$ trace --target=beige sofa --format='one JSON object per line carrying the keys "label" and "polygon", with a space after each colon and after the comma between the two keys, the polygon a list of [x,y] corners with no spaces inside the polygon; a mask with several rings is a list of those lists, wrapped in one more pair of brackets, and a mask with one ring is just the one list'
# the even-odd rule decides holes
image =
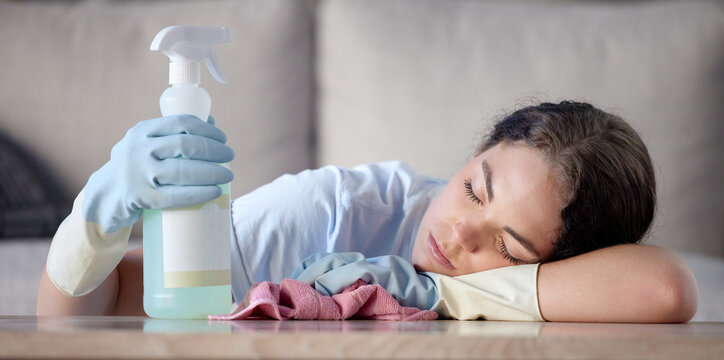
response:
{"label": "beige sofa", "polygon": [[[465,162],[485,128],[507,111],[538,101],[584,100],[626,117],[646,140],[656,167],[660,202],[656,221],[646,242],[665,246],[682,254],[696,272],[702,289],[702,305],[695,319],[724,320],[724,191],[720,191],[724,174],[724,120],[724,7],[720,1],[675,1],[593,2],[589,1],[339,0],[335,1],[251,0],[243,1],[0,1],[0,130],[34,157],[69,199],[82,188],[90,174],[107,160],[111,148],[135,122],[159,116],[158,97],[167,85],[167,58],[148,49],[152,38],[162,27],[173,24],[222,25],[231,28],[234,42],[218,46],[218,56],[230,83],[221,86],[204,70],[201,84],[212,94],[212,113],[236,152],[232,195],[238,196],[282,174],[329,164],[345,166],[401,158],[421,172],[446,178]],[[0,239],[0,314],[34,313],[34,291],[48,245],[48,237],[38,240]]]}

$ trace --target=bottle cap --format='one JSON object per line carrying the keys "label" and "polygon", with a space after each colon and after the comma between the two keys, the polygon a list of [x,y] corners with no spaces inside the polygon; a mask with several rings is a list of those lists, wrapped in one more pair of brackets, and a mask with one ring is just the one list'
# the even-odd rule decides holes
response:
{"label": "bottle cap", "polygon": [[229,29],[224,27],[207,27],[180,25],[165,27],[156,35],[150,47],[151,51],[160,51],[170,58],[169,75],[169,84],[200,84],[200,61],[204,61],[213,77],[220,83],[225,84],[226,79],[218,60],[215,49],[217,44],[231,41],[231,33]]}

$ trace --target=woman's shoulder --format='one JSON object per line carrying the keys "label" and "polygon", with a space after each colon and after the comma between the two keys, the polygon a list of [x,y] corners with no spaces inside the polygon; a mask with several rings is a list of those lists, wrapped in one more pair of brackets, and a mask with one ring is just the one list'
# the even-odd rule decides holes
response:
{"label": "woman's shoulder", "polygon": [[337,186],[345,185],[357,188],[373,189],[383,191],[400,187],[407,187],[415,182],[446,182],[443,180],[434,178],[418,173],[409,165],[402,161],[387,161],[382,162],[363,164],[348,168],[333,165],[329,165],[314,169],[305,170],[296,174],[284,174],[270,184],[305,186],[318,187],[322,186],[329,190],[333,189]]}
{"label": "woman's shoulder", "polygon": [[242,197],[236,200],[247,200],[258,199],[265,202],[276,200],[282,201],[288,208],[298,202],[310,203],[338,203],[343,206],[354,204],[387,212],[403,207],[421,197],[436,193],[447,181],[419,174],[413,170],[411,166],[401,161],[388,161],[359,165],[351,168],[329,165],[315,169],[305,170],[296,174],[286,174]]}
{"label": "woman's shoulder", "polygon": [[385,211],[394,212],[413,205],[420,199],[426,199],[437,192],[447,181],[418,173],[406,163],[401,161],[389,161],[376,163],[360,165],[347,170],[342,170],[341,190],[349,195],[349,201],[362,206],[372,207]]}
{"label": "woman's shoulder", "polygon": [[373,181],[378,182],[387,182],[390,178],[409,179],[423,175],[419,174],[409,165],[402,161],[397,160],[372,163],[358,165],[350,168],[333,165],[328,165],[315,169],[311,169],[303,171],[295,175],[285,175],[281,178],[290,177],[296,177],[303,179],[314,181],[321,181],[334,179],[340,181],[348,180],[366,182]]}

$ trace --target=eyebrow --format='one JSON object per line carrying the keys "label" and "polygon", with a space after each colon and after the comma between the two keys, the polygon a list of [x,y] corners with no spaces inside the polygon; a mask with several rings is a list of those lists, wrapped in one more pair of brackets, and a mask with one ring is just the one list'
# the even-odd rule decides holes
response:
{"label": "eyebrow", "polygon": [[482,163],[482,168],[485,180],[486,185],[486,189],[488,197],[488,202],[492,202],[494,195],[492,188],[491,182],[492,172],[489,167],[486,161],[484,159]]}
{"label": "eyebrow", "polygon": [[532,242],[524,238],[517,233],[509,227],[507,226],[503,226],[503,229],[507,232],[517,241],[523,246],[530,251],[536,256],[536,261],[540,261],[541,257],[534,247],[533,248]]}
{"label": "eyebrow", "polygon": [[[523,246],[530,251],[537,257],[536,261],[540,261],[541,257],[534,247],[533,248],[532,242],[526,239],[506,225],[502,228],[513,237],[517,241]],[[486,189],[488,197],[488,202],[492,202],[494,197],[492,186],[492,172],[485,160],[482,160],[482,168],[485,180],[486,185]]]}

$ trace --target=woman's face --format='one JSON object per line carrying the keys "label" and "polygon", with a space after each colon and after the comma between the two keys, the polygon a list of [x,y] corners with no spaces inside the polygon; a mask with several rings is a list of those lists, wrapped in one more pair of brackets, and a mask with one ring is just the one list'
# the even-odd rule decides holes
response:
{"label": "woman's face", "polygon": [[522,143],[511,144],[501,143],[474,158],[455,175],[431,204],[424,216],[417,234],[413,250],[412,261],[418,271],[428,271],[453,276],[471,273],[518,264],[541,262],[551,255],[561,224],[561,189],[550,168],[539,151]]}

